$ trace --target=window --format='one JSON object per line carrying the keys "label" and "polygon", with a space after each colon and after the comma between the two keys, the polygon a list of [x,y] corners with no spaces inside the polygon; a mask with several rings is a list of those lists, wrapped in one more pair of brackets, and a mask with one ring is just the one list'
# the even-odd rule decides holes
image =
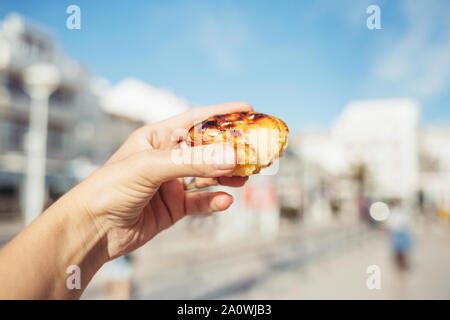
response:
{"label": "window", "polygon": [[53,156],[57,155],[61,155],[63,151],[64,141],[64,133],[62,129],[56,128],[49,128],[48,133],[47,142],[48,154]]}
{"label": "window", "polygon": [[8,143],[7,141],[8,147],[6,148],[10,151],[16,151],[23,152],[24,150],[24,138],[26,133],[28,129],[27,125],[21,123],[17,123],[13,122],[14,123],[10,123],[9,130],[10,128]]}
{"label": "window", "polygon": [[22,35],[22,41],[24,45],[25,49],[29,55],[33,56],[33,55],[41,57],[48,57],[51,50],[50,44],[46,39],[34,34],[32,34],[29,32],[24,32]]}
{"label": "window", "polygon": [[15,73],[9,73],[6,77],[5,82],[5,86],[8,90],[12,96],[28,97],[27,96],[27,94],[24,88],[24,85],[22,79],[20,75]]}
{"label": "window", "polygon": [[49,99],[50,105],[55,104],[61,106],[65,105],[69,105],[73,102],[74,98],[74,91],[71,89],[67,87],[62,86],[55,90]]}

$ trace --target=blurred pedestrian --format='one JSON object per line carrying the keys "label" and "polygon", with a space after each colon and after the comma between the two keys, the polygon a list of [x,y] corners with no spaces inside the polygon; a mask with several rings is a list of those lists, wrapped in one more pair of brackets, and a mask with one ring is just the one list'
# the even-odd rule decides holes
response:
{"label": "blurred pedestrian", "polygon": [[408,269],[410,265],[410,260],[409,258],[412,245],[412,240],[410,230],[410,216],[404,208],[400,199],[396,199],[391,202],[390,214],[387,223],[387,227],[390,233],[391,248],[393,253],[394,261],[399,270],[403,271]]}

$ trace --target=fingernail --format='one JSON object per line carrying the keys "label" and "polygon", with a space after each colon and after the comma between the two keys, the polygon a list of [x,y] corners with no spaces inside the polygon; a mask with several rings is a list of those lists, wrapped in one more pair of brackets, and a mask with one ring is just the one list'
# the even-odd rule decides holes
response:
{"label": "fingernail", "polygon": [[234,150],[231,146],[225,145],[220,145],[215,147],[213,154],[213,164],[216,169],[221,170],[228,170],[233,168],[236,166],[235,159],[235,154]]}

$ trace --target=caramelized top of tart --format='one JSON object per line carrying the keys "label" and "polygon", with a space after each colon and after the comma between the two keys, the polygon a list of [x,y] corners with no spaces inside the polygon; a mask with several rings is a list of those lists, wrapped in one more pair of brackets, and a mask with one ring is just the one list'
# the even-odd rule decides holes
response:
{"label": "caramelized top of tart", "polygon": [[260,129],[271,130],[277,130],[281,141],[287,142],[287,135],[289,132],[287,125],[281,120],[273,116],[261,113],[253,112],[236,112],[226,114],[216,115],[194,125],[189,131],[187,139],[187,143],[191,146],[198,145],[203,145],[233,140],[235,147],[240,138],[244,138],[247,131]]}

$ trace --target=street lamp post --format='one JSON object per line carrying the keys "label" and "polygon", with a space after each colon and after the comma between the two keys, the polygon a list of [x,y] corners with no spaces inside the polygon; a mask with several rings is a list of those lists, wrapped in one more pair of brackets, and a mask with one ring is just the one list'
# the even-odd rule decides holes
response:
{"label": "street lamp post", "polygon": [[45,63],[40,63],[29,67],[25,70],[24,77],[25,86],[30,97],[29,130],[26,142],[27,161],[25,187],[25,224],[27,225],[40,215],[43,209],[45,193],[45,182],[47,143],[48,107],[50,95],[53,93],[60,83],[60,76],[59,72],[55,66]]}

